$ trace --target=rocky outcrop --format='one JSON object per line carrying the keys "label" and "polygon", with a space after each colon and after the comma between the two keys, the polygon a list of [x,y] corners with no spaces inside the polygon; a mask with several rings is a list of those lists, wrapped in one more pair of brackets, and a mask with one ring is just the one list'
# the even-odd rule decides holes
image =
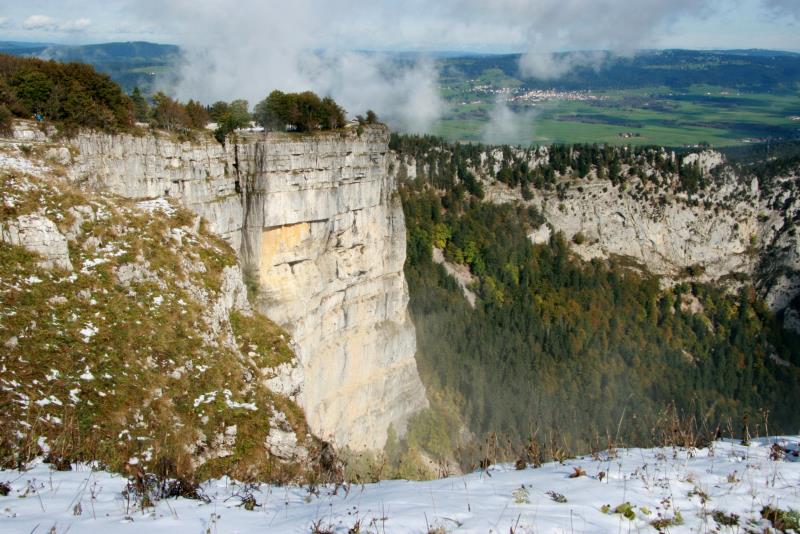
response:
{"label": "rocky outcrop", "polygon": [[14,245],[22,246],[42,257],[38,264],[48,269],[57,268],[73,271],[73,267],[70,260],[67,239],[59,230],[54,222],[44,216],[36,214],[23,215],[0,225],[0,241]]}
{"label": "rocky outcrop", "polygon": [[415,366],[416,336],[407,310],[408,292],[403,273],[405,254],[405,222],[394,182],[387,173],[388,131],[380,125],[362,130],[306,135],[273,134],[244,137],[223,147],[210,138],[180,143],[162,134],[141,136],[85,133],[73,140],[74,162],[69,170],[72,179],[131,198],[173,196],[199,215],[238,252],[243,268],[259,285],[256,307],[271,319],[287,329],[294,339],[299,365],[279,369],[269,381],[270,387],[298,400],[304,408],[310,427],[318,436],[355,449],[382,448],[390,425],[401,432],[409,415],[428,404]]}
{"label": "rocky outcrop", "polygon": [[445,257],[442,249],[433,246],[432,253],[432,258],[435,263],[442,265],[446,272],[455,279],[465,297],[472,308],[475,308],[477,296],[470,288],[479,281],[477,277],[472,274],[467,266],[448,262]]}
{"label": "rocky outcrop", "polygon": [[[756,184],[732,210],[707,210],[703,204],[693,206],[665,196],[663,202],[658,198],[646,202],[619,189],[606,179],[580,183],[568,188],[560,199],[555,192],[535,191],[531,202],[538,207],[554,229],[574,241],[573,250],[586,260],[594,258],[607,258],[612,255],[627,256],[644,265],[652,272],[670,277],[679,277],[683,270],[697,266],[700,279],[715,280],[732,273],[749,273],[754,271],[758,258],[750,243],[758,233],[757,214],[758,189]],[[508,189],[494,184],[488,188],[492,199],[501,199]],[[721,198],[730,194],[732,185],[720,188],[716,195]]]}

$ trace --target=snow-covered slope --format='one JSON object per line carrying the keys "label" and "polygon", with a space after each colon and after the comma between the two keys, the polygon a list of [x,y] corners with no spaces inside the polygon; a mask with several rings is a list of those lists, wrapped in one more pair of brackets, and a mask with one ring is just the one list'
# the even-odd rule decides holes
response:
{"label": "snow-covered slope", "polygon": [[[123,497],[127,479],[81,465],[71,472],[52,472],[42,463],[25,472],[1,471],[0,482],[9,482],[10,494],[0,498],[0,532],[116,533],[145,531],[152,533],[334,532],[422,533],[429,532],[588,532],[769,532],[774,525],[786,529],[800,518],[794,510],[800,510],[800,464],[796,455],[800,445],[800,437],[756,441],[750,447],[720,440],[707,449],[656,448],[619,450],[518,471],[510,466],[500,466],[463,476],[424,482],[391,481],[358,486],[306,488],[265,486],[249,488],[224,479],[210,482],[202,487],[209,500],[165,499],[142,511],[136,500]],[[241,504],[251,494],[257,506],[249,511]],[[570,478],[581,471],[586,475]]]}

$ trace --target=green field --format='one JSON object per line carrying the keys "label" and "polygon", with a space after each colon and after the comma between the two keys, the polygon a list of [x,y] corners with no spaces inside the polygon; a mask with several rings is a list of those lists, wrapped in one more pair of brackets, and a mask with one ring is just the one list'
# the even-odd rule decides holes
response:
{"label": "green field", "polygon": [[[586,143],[651,144],[671,146],[693,145],[704,142],[714,146],[728,146],[774,139],[800,138],[800,120],[792,120],[792,116],[800,116],[800,94],[745,93],[721,87],[693,86],[681,92],[662,87],[643,88],[634,90],[611,90],[592,93],[604,99],[591,101],[552,100],[534,105],[516,105],[512,108],[518,121],[516,143],[526,145],[532,143]],[[478,104],[461,105],[463,101],[474,102],[477,97],[450,89],[443,94],[450,105],[449,111],[435,126],[434,133],[453,140],[492,141],[485,136],[494,102],[486,97]]]}

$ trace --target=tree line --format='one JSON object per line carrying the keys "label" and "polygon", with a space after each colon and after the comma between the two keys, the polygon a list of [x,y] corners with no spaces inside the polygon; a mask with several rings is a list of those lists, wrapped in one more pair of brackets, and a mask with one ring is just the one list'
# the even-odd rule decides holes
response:
{"label": "tree line", "polygon": [[[63,63],[0,54],[0,130],[9,134],[13,117],[30,118],[55,123],[68,132],[80,127],[86,127],[109,131],[126,130],[134,127],[136,122],[172,132],[185,133],[205,129],[209,123],[215,123],[215,137],[222,143],[228,134],[255,124],[269,131],[309,132],[343,128],[346,124],[346,111],[329,96],[321,97],[310,91],[296,93],[272,92],[251,109],[247,100],[218,101],[207,106],[194,99],[184,103],[160,91],[147,98],[136,86],[128,96],[119,85],[104,74],[97,73],[91,66],[79,63]],[[378,122],[377,114],[370,110],[365,117],[356,116],[359,125]]]}

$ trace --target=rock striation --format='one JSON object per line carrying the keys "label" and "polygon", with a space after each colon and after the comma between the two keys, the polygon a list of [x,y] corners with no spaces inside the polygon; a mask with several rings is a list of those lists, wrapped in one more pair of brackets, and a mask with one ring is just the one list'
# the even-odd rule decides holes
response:
{"label": "rock striation", "polygon": [[238,252],[243,270],[258,285],[257,308],[292,334],[300,367],[283,369],[271,381],[270,386],[293,397],[304,407],[311,431],[323,438],[354,449],[382,448],[390,425],[402,433],[409,415],[428,405],[417,371],[415,331],[407,310],[408,291],[403,272],[405,257],[405,223],[394,180],[387,171],[388,129],[373,125],[360,132],[350,131],[296,135],[273,133],[230,140],[224,147],[210,139],[181,143],[162,134],[141,136],[83,133],[72,141],[74,160],[68,171],[73,180],[131,198],[174,197],[198,214]]}

